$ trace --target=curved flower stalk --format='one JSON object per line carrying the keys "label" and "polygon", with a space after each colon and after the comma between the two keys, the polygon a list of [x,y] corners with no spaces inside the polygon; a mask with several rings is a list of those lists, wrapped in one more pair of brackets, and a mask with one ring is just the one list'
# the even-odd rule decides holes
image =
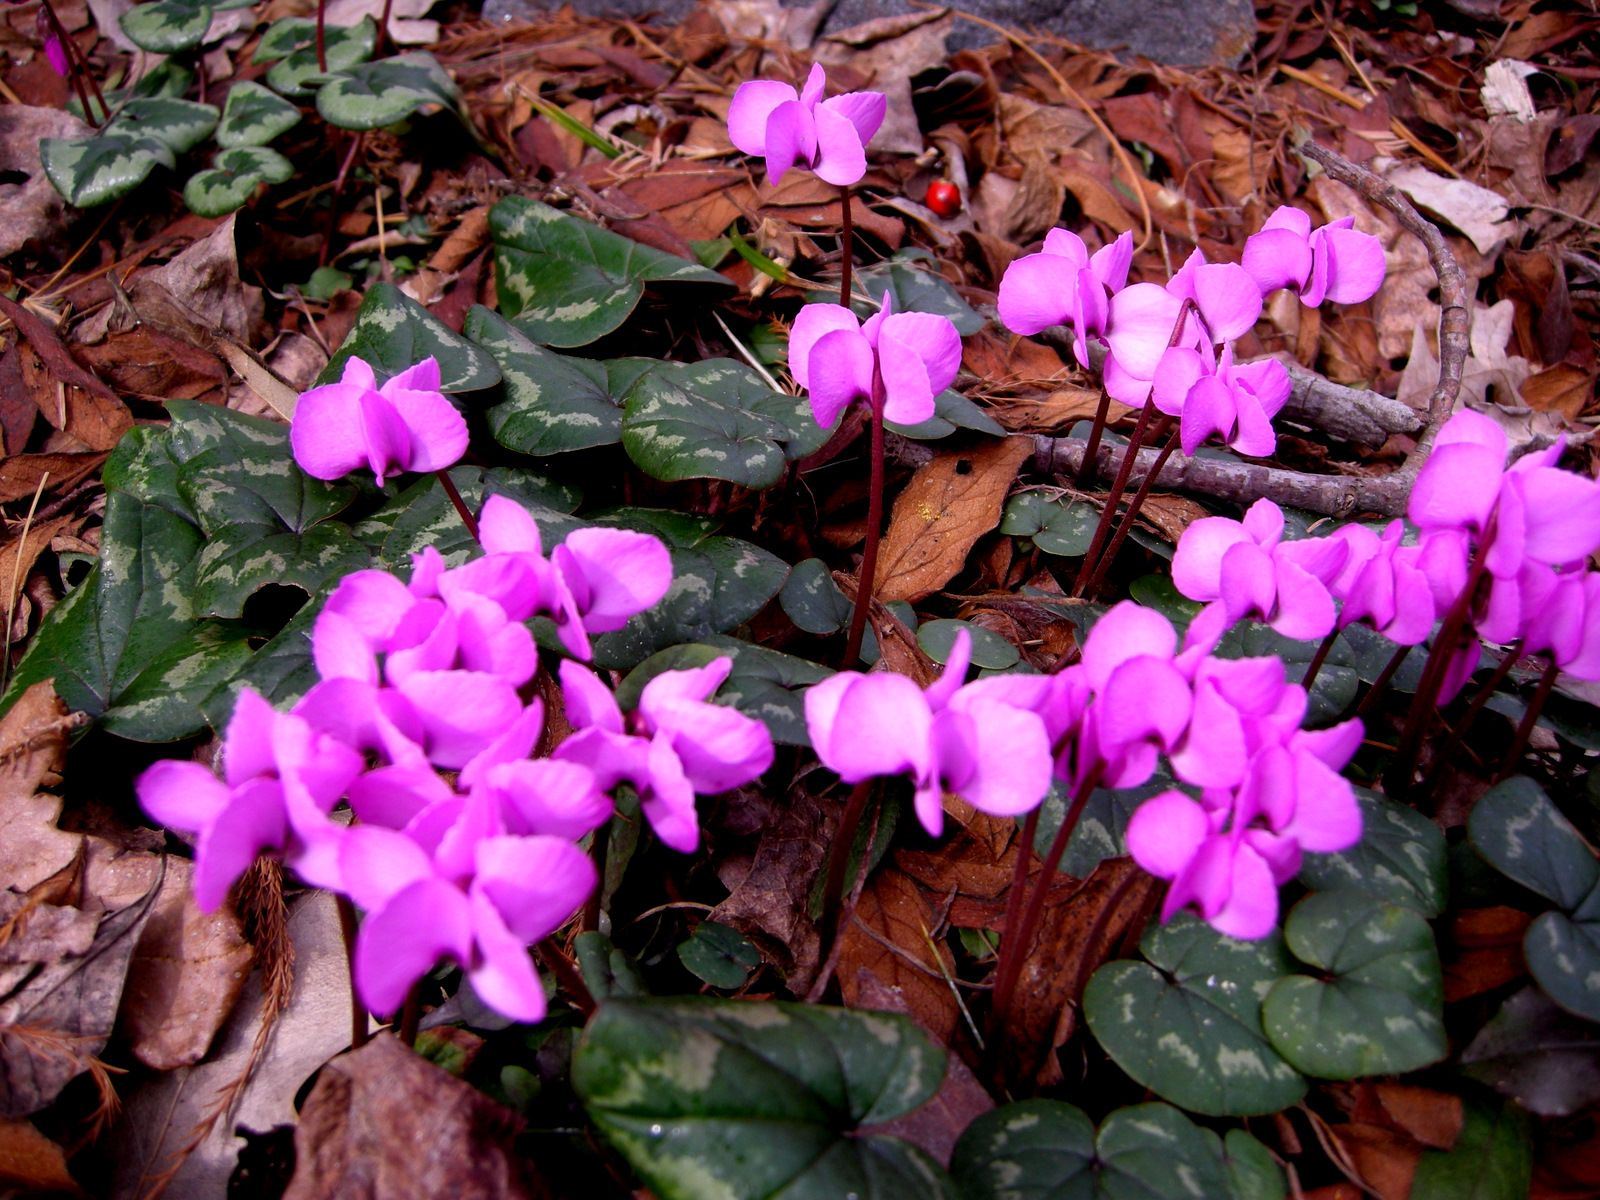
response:
{"label": "curved flower stalk", "polygon": [[[581,666],[565,661],[562,677],[585,681],[569,687],[569,715],[580,730],[547,759],[530,758],[544,725],[542,704],[523,702],[522,691],[540,667],[527,619],[547,614],[583,635],[613,629],[661,597],[672,577],[666,549],[649,536],[610,529],[571,536],[546,559],[531,517],[511,501],[492,496],[484,511],[490,553],[450,570],[432,549],[416,556],[409,583],[374,569],[352,573],[331,594],[313,630],[313,657],[322,678],[289,713],[279,713],[253,691],[242,692],[224,738],[222,781],[197,763],[159,762],[137,781],[141,802],[154,818],[196,837],[196,895],[203,908],[213,909],[259,853],[277,854],[307,882],[339,892],[369,910],[355,948],[355,984],[368,1009],[388,1014],[441,957],[460,963],[483,1000],[516,1021],[540,1020],[546,998],[525,948],[556,930],[594,891],[596,868],[576,841],[601,827],[615,812],[608,790],[624,777],[639,784],[669,843],[691,849],[697,838],[694,790],[720,791],[755,778],[772,760],[771,738],[760,723],[705,701],[728,674],[730,660],[656,677],[626,728],[608,690]],[[356,823],[347,826],[329,815],[346,800]]]}
{"label": "curved flower stalk", "polygon": [[872,590],[883,517],[884,461],[884,419],[915,424],[934,415],[936,395],[952,384],[961,361],[961,336],[947,317],[918,312],[894,313],[890,294],[886,290],[880,311],[861,323],[846,306],[827,304],[807,305],[796,318],[790,338],[789,366],[797,382],[808,390],[814,417],[823,427],[831,427],[850,403],[863,399],[870,407],[871,444],[867,530],[853,613],[842,663],[847,668],[858,662]]}

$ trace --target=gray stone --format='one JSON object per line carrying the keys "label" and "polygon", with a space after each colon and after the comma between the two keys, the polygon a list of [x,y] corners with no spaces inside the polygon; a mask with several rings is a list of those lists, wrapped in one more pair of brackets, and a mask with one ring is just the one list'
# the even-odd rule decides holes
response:
{"label": "gray stone", "polygon": [[[1237,66],[1253,43],[1257,29],[1253,0],[1020,0],[967,0],[965,10],[1011,29],[1062,36],[1090,47],[1115,51],[1123,59],[1145,58],[1176,66]],[[839,0],[820,27],[822,35],[833,34],[870,20],[916,12],[906,0]],[[640,16],[655,12],[670,21],[682,19],[693,7],[695,0],[571,0],[578,14]],[[483,16],[492,21],[510,21],[556,6],[532,0],[485,0]],[[958,20],[949,43],[951,49],[984,45],[997,40],[988,28]]]}

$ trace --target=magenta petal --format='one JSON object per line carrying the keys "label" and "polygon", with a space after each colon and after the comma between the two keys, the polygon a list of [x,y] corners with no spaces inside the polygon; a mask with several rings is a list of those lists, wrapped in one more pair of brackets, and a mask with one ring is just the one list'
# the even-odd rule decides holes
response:
{"label": "magenta petal", "polygon": [[379,681],[379,672],[373,646],[352,619],[338,612],[326,609],[317,618],[313,627],[312,645],[314,661],[322,680],[349,679],[376,685]]}
{"label": "magenta petal", "polygon": [[1239,714],[1210,683],[1203,683],[1196,687],[1188,732],[1180,747],[1172,751],[1170,756],[1174,774],[1184,782],[1201,788],[1227,788],[1236,786],[1244,778],[1248,754],[1243,726]]}
{"label": "magenta petal", "polygon": [[684,774],[681,762],[667,737],[658,736],[649,743],[647,766],[648,784],[642,791],[642,811],[657,835],[665,845],[682,853],[693,853],[698,847],[700,838],[693,787]]}
{"label": "magenta petal", "polygon": [[1325,298],[1337,304],[1353,304],[1366,300],[1375,294],[1382,285],[1386,268],[1383,246],[1377,237],[1349,228],[1337,228],[1330,226],[1322,230],[1322,247],[1328,258],[1329,280]]}
{"label": "magenta petal", "polygon": [[397,830],[358,823],[345,831],[338,855],[342,890],[362,909],[378,909],[391,898],[413,884],[434,877],[433,867],[428,855],[410,836]]}
{"label": "magenta petal", "polygon": [[[853,312],[841,305],[829,303],[816,303],[803,306],[792,325],[788,348],[789,368],[800,387],[809,387],[809,360],[812,347],[823,337],[836,331],[860,332],[860,322]],[[870,392],[870,371],[866,386]]]}
{"label": "magenta petal", "polygon": [[367,447],[361,404],[366,391],[358,386],[340,383],[312,389],[300,396],[291,424],[290,441],[295,460],[308,475],[325,480],[339,479],[367,462]]}
{"label": "magenta petal", "polygon": [[1503,466],[1507,450],[1507,439],[1504,430],[1492,418],[1470,409],[1463,408],[1456,411],[1441,429],[1436,441],[1436,449],[1449,445],[1465,444],[1479,446],[1493,453],[1497,466]]}
{"label": "magenta petal", "polygon": [[711,704],[694,704],[692,713],[685,710],[684,718],[692,718],[692,724],[682,720],[672,735],[673,744],[686,776],[699,793],[716,794],[759,778],[772,763],[774,752],[770,734],[764,724],[729,707]]}
{"label": "magenta petal", "polygon": [[1169,621],[1158,612],[1131,601],[1124,601],[1110,608],[1092,627],[1083,647],[1082,662],[1089,685],[1097,691],[1104,688],[1113,671],[1124,662],[1139,655],[1170,659],[1176,646],[1176,635]]}
{"label": "magenta petal", "polygon": [[474,991],[482,1001],[504,1015],[522,1023],[535,1023],[545,1018],[547,1003],[542,984],[532,964],[526,945],[509,931],[493,903],[475,888],[470,897],[471,924],[476,953],[468,978]]}
{"label": "magenta petal", "polygon": [[391,400],[410,434],[408,451],[402,461],[405,469],[420,472],[438,471],[459,462],[470,441],[465,417],[438,391],[396,391]]}
{"label": "magenta petal", "polygon": [[1296,759],[1296,807],[1293,819],[1282,832],[1293,837],[1309,852],[1330,853],[1349,849],[1361,840],[1362,816],[1351,783],[1311,754],[1297,754]]}
{"label": "magenta petal", "polygon": [[857,399],[869,399],[872,393],[875,359],[873,351],[866,339],[859,331],[841,329],[825,334],[812,346],[808,356],[808,390],[814,418],[822,428],[833,428],[844,408]]}
{"label": "magenta petal", "polygon": [[288,833],[281,786],[276,780],[261,779],[234,789],[228,803],[200,833],[196,843],[193,885],[196,903],[203,912],[211,912],[225,900],[231,886],[263,852],[279,850],[284,846]]}
{"label": "magenta petal", "polygon": [[[1133,251],[1133,237],[1131,231],[1125,231],[1112,242],[1094,253],[1089,260],[1089,268],[1097,280],[1110,292],[1115,294],[1124,288],[1131,263]],[[1046,250],[1051,245],[1047,235]]]}
{"label": "magenta petal", "polygon": [[230,791],[210,770],[193,761],[161,760],[145,770],[138,779],[136,787],[140,803],[145,812],[161,824],[184,833],[194,834],[211,824],[228,804]]}
{"label": "magenta petal", "polygon": [[1002,321],[1011,332],[1023,335],[1032,335],[1052,326],[1065,323],[1070,319],[1069,274],[1064,268],[1061,255],[1047,251],[1014,259],[1003,274],[998,295],[998,310]]}
{"label": "magenta petal", "polygon": [[924,364],[928,384],[935,395],[951,385],[960,367],[962,348],[960,335],[950,320],[943,316],[918,312],[890,313],[884,319],[879,331],[878,344],[880,356],[885,359],[883,369],[886,387],[892,392],[894,388],[891,365],[887,358],[887,347],[889,343],[909,349]]}
{"label": "magenta petal", "polygon": [[591,595],[582,620],[590,634],[620,630],[631,617],[650,608],[665,595],[674,576],[670,554],[658,537],[636,531],[598,527],[576,530],[562,543],[581,567]]}
{"label": "magenta petal", "polygon": [[1242,335],[1254,326],[1262,307],[1262,290],[1246,270],[1234,263],[1201,265],[1195,272],[1193,283],[1196,304],[1214,341],[1229,341]]}
{"label": "magenta petal", "polygon": [[575,730],[597,727],[604,731],[615,734],[623,733],[623,721],[621,711],[611,691],[589,668],[570,660],[563,660],[559,668],[567,719]]}
{"label": "magenta petal", "polygon": [[[975,698],[969,702],[957,702],[952,710],[969,716],[976,735],[975,773],[956,791],[978,811],[1003,817],[1019,815],[1040,805],[1049,789],[1052,776],[1051,746],[1044,725],[1037,714],[993,701]],[[936,753],[943,748],[936,729]]]}
{"label": "magenta petal", "polygon": [[768,117],[765,140],[765,155],[768,183],[775,183],[795,164],[809,165],[813,161],[816,150],[815,126],[811,115],[799,101],[786,101],[776,106]]}
{"label": "magenta petal", "polygon": [[380,390],[383,395],[393,400],[396,393],[417,391],[435,393],[440,390],[441,370],[436,357],[429,356],[391,378]]}
{"label": "magenta petal", "polygon": [[1108,750],[1144,740],[1155,740],[1165,749],[1175,746],[1188,726],[1192,708],[1192,697],[1187,681],[1170,660],[1149,656],[1138,656],[1127,660],[1116,668],[1100,690],[1096,702],[1101,737]]}
{"label": "magenta petal", "polygon": [[807,724],[819,759],[849,784],[868,778],[903,773],[927,774],[931,714],[921,689],[904,676],[882,673],[866,675],[843,671],[806,691]]}
{"label": "magenta petal", "polygon": [[553,932],[585,901],[598,882],[596,869],[589,855],[568,839],[552,836],[511,837],[489,837],[477,842],[475,888],[492,901],[509,931],[527,946]]}
{"label": "magenta petal", "polygon": [[1436,528],[1469,528],[1482,532],[1500,490],[1502,475],[1503,453],[1489,447],[1464,442],[1439,444],[1422,468],[1411,492],[1407,513],[1413,523],[1425,530]]}
{"label": "magenta petal", "polygon": [[814,171],[820,179],[837,186],[847,187],[859,181],[867,171],[864,144],[856,127],[845,113],[833,107],[834,101],[822,103],[814,112],[816,146]]}
{"label": "magenta petal", "polygon": [[1147,799],[1134,812],[1128,823],[1126,837],[1128,851],[1141,868],[1157,878],[1173,880],[1186,868],[1209,831],[1208,816],[1198,803],[1180,791],[1169,790]]}
{"label": "magenta petal", "polygon": [[1253,542],[1243,542],[1228,550],[1222,559],[1219,589],[1221,599],[1230,617],[1236,621],[1249,615],[1265,622],[1273,612],[1277,595],[1277,575],[1273,558]]}
{"label": "magenta petal", "polygon": [[[1122,367],[1130,374],[1148,380],[1153,378],[1161,358],[1166,351],[1183,302],[1160,286],[1150,283],[1135,283],[1112,297],[1108,324],[1107,341]],[[1188,339],[1180,339],[1180,344],[1188,344]]]}
{"label": "magenta petal", "polygon": [[1278,913],[1278,890],[1269,865],[1251,846],[1243,844],[1238,847],[1233,859],[1229,893],[1226,902],[1206,920],[1220,933],[1240,940],[1252,940],[1265,937],[1276,928]]}
{"label": "magenta petal", "polygon": [[447,769],[464,766],[520,715],[523,707],[514,687],[500,677],[481,672],[458,670],[416,672],[402,681],[397,690],[417,712],[423,723],[429,760]]}
{"label": "magenta petal", "polygon": [[[837,113],[845,118],[853,127],[861,144],[864,148],[881,126],[886,114],[887,99],[883,93],[872,91],[863,91],[842,94],[822,102],[817,110],[819,114],[825,111]],[[822,124],[819,119],[819,133]]]}
{"label": "magenta petal", "polygon": [[1190,389],[1207,374],[1205,362],[1199,352],[1185,347],[1176,347],[1166,351],[1159,362],[1152,391],[1152,402],[1159,411],[1174,416],[1182,414]]}
{"label": "magenta petal", "polygon": [[1242,456],[1263,458],[1270,457],[1275,451],[1276,443],[1275,431],[1271,422],[1253,395],[1243,389],[1236,389],[1232,395],[1236,405],[1234,432],[1226,444]]}
{"label": "magenta petal", "polygon": [[433,877],[411,884],[365,918],[357,940],[354,971],[357,988],[365,1006],[376,1015],[390,1015],[401,1006],[412,986],[445,957],[467,965],[472,961],[472,923],[468,899],[457,887]]}
{"label": "magenta petal", "polygon": [[536,556],[542,554],[539,531],[536,522],[526,509],[509,498],[492,494],[484,503],[479,520],[481,542],[486,553],[524,553]]}
{"label": "magenta petal", "polygon": [[940,677],[926,688],[924,695],[930,710],[936,713],[945,707],[965,682],[971,663],[972,638],[968,628],[962,627],[956,630],[948,657]]}
{"label": "magenta petal", "polygon": [[781,103],[798,100],[796,90],[788,84],[773,80],[756,80],[740,84],[728,110],[728,129],[730,141],[743,153],[762,157],[766,151],[767,122],[771,114]]}
{"label": "magenta petal", "polygon": [[1181,444],[1184,454],[1191,456],[1211,435],[1216,435],[1226,442],[1234,429],[1237,415],[1232,390],[1216,376],[1207,376],[1198,380],[1188,391],[1180,421]]}
{"label": "magenta petal", "polygon": [[[1042,252],[1053,257],[1067,259],[1075,269],[1081,270],[1089,267],[1090,259],[1088,249],[1082,238],[1076,232],[1059,227],[1050,230],[1044,238]],[[1063,270],[1063,263],[1054,263],[1059,278]]]}
{"label": "magenta petal", "polygon": [[246,687],[239,691],[224,737],[223,776],[229,787],[237,787],[259,776],[276,773],[278,765],[274,743],[274,732],[281,718],[269,702],[252,688]]}
{"label": "magenta petal", "polygon": [[1306,235],[1286,229],[1263,229],[1246,240],[1242,256],[1242,267],[1251,277],[1261,294],[1265,295],[1283,287],[1302,288],[1311,271],[1312,254]]}
{"label": "magenta petal", "polygon": [[1206,517],[1196,521],[1187,528],[1181,536],[1172,561],[1172,580],[1178,591],[1189,599],[1203,602],[1217,599],[1220,595],[1222,559],[1233,546],[1251,540],[1241,523],[1225,517]]}
{"label": "magenta petal", "polygon": [[1528,521],[1524,552],[1529,557],[1546,564],[1559,565],[1582,561],[1600,547],[1600,485],[1577,474],[1543,467],[1519,476],[1523,500],[1532,519]]}
{"label": "magenta petal", "polygon": [[558,759],[538,759],[502,763],[487,773],[487,784],[504,808],[507,828],[512,833],[528,835],[545,834],[575,840],[604,824],[614,811],[613,801],[600,790],[594,773],[577,762]]}

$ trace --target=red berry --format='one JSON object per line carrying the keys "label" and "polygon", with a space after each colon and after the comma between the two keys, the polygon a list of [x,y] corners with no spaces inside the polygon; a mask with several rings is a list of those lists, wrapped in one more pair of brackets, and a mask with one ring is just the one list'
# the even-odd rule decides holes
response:
{"label": "red berry", "polygon": [[959,189],[952,181],[940,179],[929,184],[926,197],[926,206],[940,218],[951,218],[958,214],[962,208]]}

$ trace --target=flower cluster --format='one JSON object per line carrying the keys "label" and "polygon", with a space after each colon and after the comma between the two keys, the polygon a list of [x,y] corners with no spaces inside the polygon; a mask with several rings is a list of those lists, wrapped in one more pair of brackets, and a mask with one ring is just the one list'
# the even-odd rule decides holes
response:
{"label": "flower cluster", "polygon": [[[379,570],[356,571],[337,586],[315,623],[311,645],[321,680],[286,714],[250,690],[242,692],[224,738],[222,780],[197,763],[160,762],[138,780],[141,803],[155,819],[196,837],[196,898],[203,909],[214,908],[258,853],[278,853],[307,882],[344,893],[367,912],[355,949],[355,982],[369,1009],[388,1014],[440,958],[460,963],[480,997],[513,1020],[537,1021],[545,1011],[545,995],[525,949],[564,922],[595,888],[596,868],[576,842],[611,818],[615,786],[631,784],[664,843],[685,851],[698,844],[695,792],[716,792],[751,781],[770,765],[773,747],[763,724],[707,700],[728,674],[726,658],[692,671],[665,672],[647,684],[637,712],[625,716],[605,683],[581,661],[564,660],[560,672],[568,721],[576,730],[543,758],[532,757],[544,728],[543,705],[523,696],[540,667],[528,621],[537,616],[554,620],[562,643],[576,658],[589,659],[589,635],[613,630],[663,596],[672,579],[669,553],[650,535],[615,529],[577,530],[546,557],[531,515],[507,498],[490,497],[481,516],[484,555],[451,569],[431,548],[416,556],[408,583]],[[347,801],[352,822],[333,815]]]}
{"label": "flower cluster", "polygon": [[1103,385],[1110,396],[1137,408],[1151,402],[1159,412],[1178,419],[1182,448],[1187,455],[1213,435],[1242,454],[1267,457],[1276,447],[1271,421],[1290,396],[1291,384],[1285,369],[1276,360],[1236,363],[1232,342],[1251,328],[1260,314],[1264,295],[1281,287],[1294,288],[1306,304],[1357,302],[1374,294],[1384,277],[1383,251],[1376,238],[1352,229],[1349,218],[1312,231],[1308,217],[1292,208],[1280,208],[1246,244],[1243,264],[1209,263],[1198,249],[1166,284],[1126,283],[1132,252],[1131,233],[1090,254],[1080,237],[1060,228],[1047,235],[1042,252],[1021,257],[1009,266],[1001,282],[998,307],[1002,319],[1013,332],[1030,335],[1057,323],[1070,326],[1077,360],[1088,367],[1090,340],[1104,347]]}
{"label": "flower cluster", "polygon": [[1126,601],[1100,618],[1085,641],[1080,662],[1052,676],[1006,674],[963,684],[970,652],[959,638],[944,676],[925,690],[894,674],[841,672],[807,693],[806,722],[820,759],[847,781],[906,774],[915,782],[917,815],[931,834],[941,831],[944,793],[955,793],[981,811],[1008,817],[1038,806],[1055,778],[1079,796],[1102,784],[1123,789],[1150,781],[1163,754],[1175,779],[1200,791],[1200,801],[1171,790],[1145,803],[1129,828],[1129,849],[1144,868],[1171,881],[1166,915],[1192,903],[1217,929],[1236,937],[1262,937],[1277,921],[1277,886],[1298,872],[1301,852],[1346,849],[1360,838],[1361,816],[1350,784],[1338,774],[1361,740],[1358,720],[1313,733],[1301,729],[1308,699],[1276,658],[1227,660],[1211,656],[1209,646],[1179,648],[1176,632],[1160,613]]}

